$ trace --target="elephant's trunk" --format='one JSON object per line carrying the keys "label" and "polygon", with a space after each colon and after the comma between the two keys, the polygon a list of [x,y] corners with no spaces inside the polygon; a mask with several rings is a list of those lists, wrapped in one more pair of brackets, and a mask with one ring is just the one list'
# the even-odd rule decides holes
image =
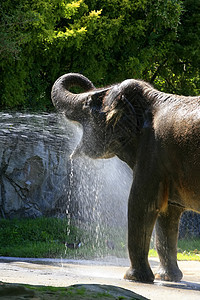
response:
{"label": "elephant's trunk", "polygon": [[[59,111],[63,111],[68,118],[77,121],[83,120],[84,110],[84,106],[89,96],[95,92],[88,92],[95,89],[95,88],[91,81],[82,75],[77,73],[70,73],[62,76],[57,79],[53,85],[51,95],[52,101],[54,105]],[[77,94],[72,93],[68,90],[73,86],[81,87],[84,91],[83,93]]]}

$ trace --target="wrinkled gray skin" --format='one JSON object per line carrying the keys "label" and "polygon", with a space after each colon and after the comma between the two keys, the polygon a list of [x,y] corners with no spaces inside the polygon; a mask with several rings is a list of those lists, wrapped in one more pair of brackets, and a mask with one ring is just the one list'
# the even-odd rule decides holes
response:
{"label": "wrinkled gray skin", "polygon": [[[80,122],[83,126],[83,139],[73,155],[78,155],[81,151],[93,158],[108,158],[116,155],[130,166],[134,171],[134,178],[129,198],[128,211],[128,245],[131,267],[125,274],[125,278],[133,281],[148,282],[153,282],[154,277],[148,262],[148,255],[150,240],[153,228],[156,222],[156,245],[160,260],[160,266],[155,278],[168,281],[180,281],[183,275],[177,264],[177,241],[180,215],[186,210],[193,210],[200,213],[200,97],[187,97],[168,94],[157,91],[145,82],[131,79],[112,86],[100,89],[96,89],[90,81],[82,75],[70,73],[62,76],[55,83],[52,89],[52,101],[58,110],[64,112],[67,118]],[[68,90],[74,85],[81,86],[85,92],[78,94],[73,94]]]}

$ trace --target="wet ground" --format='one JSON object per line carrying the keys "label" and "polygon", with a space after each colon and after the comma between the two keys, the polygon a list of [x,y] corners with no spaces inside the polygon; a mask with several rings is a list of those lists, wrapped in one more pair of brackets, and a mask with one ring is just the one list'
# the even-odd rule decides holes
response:
{"label": "wet ground", "polygon": [[[20,283],[32,285],[40,285],[62,287],[70,286],[76,284],[93,284],[110,285],[123,288],[132,291],[149,299],[188,299],[200,299],[200,262],[191,261],[189,262],[184,261],[179,263],[179,266],[184,274],[183,281],[176,283],[169,282],[165,283],[157,281],[153,284],[147,284],[135,283],[124,280],[123,276],[129,264],[128,259],[123,259],[109,258],[104,260],[104,262],[98,260],[94,261],[59,260],[32,260],[0,258],[0,281],[8,283]],[[154,258],[150,258],[150,263],[153,270],[155,271],[158,266],[158,259]]]}

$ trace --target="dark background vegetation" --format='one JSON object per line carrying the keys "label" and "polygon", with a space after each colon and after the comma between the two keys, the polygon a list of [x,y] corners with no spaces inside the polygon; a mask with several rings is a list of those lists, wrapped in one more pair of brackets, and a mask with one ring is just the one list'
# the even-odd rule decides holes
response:
{"label": "dark background vegetation", "polygon": [[97,87],[121,81],[127,78],[141,78],[151,83],[160,90],[173,93],[188,95],[199,95],[200,81],[199,75],[200,59],[200,0],[78,0],[2,0],[0,6],[0,110],[10,109],[21,110],[40,110],[47,111],[52,109],[50,94],[51,87],[54,81],[61,75],[68,72],[79,72],[90,78]]}

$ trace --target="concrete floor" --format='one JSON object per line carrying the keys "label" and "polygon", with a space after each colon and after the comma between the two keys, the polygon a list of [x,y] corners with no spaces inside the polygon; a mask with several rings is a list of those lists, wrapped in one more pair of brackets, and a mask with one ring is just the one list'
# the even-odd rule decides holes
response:
{"label": "concrete floor", "polygon": [[[59,286],[60,287],[70,286],[76,284],[102,284],[111,285],[124,288],[132,291],[149,299],[168,299],[172,300],[187,299],[193,300],[200,299],[200,262],[191,261],[189,262],[184,261],[179,263],[179,266],[184,274],[183,280],[177,283],[165,282],[165,283],[157,281],[153,284],[146,284],[130,282],[123,279],[123,276],[129,264],[128,259],[121,259],[111,258],[107,259],[103,262],[97,261],[85,261],[59,260],[29,260],[4,258],[0,257],[0,281],[8,283],[20,283],[34,285]],[[155,271],[159,263],[157,258],[151,258],[150,263],[153,271]]]}

